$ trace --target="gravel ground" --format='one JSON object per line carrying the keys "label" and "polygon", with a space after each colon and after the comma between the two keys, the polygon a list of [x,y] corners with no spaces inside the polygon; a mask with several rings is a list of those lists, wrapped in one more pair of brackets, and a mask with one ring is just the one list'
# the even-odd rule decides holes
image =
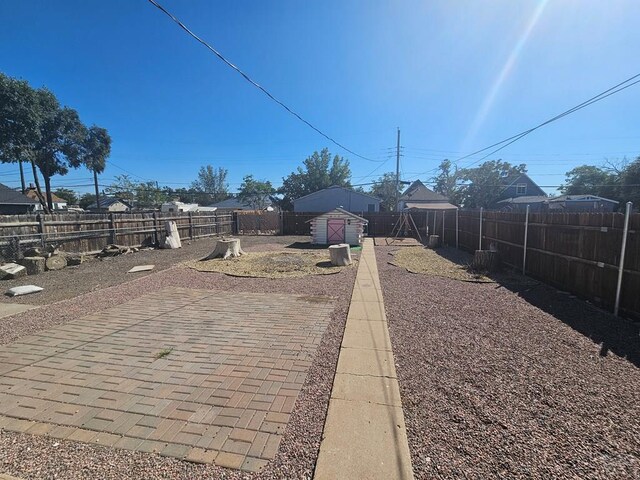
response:
{"label": "gravel ground", "polygon": [[377,247],[376,252],[405,415],[412,458],[416,478],[477,479],[499,478],[610,479],[640,478],[640,341],[637,325],[618,319],[583,302],[544,285],[521,282],[514,284],[474,284],[433,276],[415,275],[386,263],[392,247]]}
{"label": "gravel ground", "polygon": [[[116,285],[169,268],[179,263],[202,258],[212,252],[217,239],[213,237],[191,241],[183,241],[183,248],[174,250],[145,250],[135,253],[102,259],[92,258],[78,267],[68,267],[59,271],[49,271],[39,275],[13,280],[0,280],[0,288],[4,287],[3,292],[14,286],[33,284],[45,288],[41,293],[11,298],[0,294],[0,302],[42,305],[74,297],[92,291],[98,291],[110,286]],[[242,248],[248,252],[279,250],[295,242],[308,242],[310,237],[292,236],[240,236]],[[134,266],[154,263],[155,267],[154,271],[131,274],[125,273]]]}
{"label": "gravel ground", "polygon": [[[200,465],[152,454],[145,454],[67,441],[55,441],[46,437],[19,434],[0,430],[0,472],[32,479],[235,479],[311,479],[318,452],[331,388],[355,275],[357,269],[347,269],[338,274],[286,279],[240,278],[214,273],[201,273],[185,267],[176,267],[136,279],[130,282],[86,294],[11,317],[0,319],[0,344],[7,343],[27,334],[69,321],[87,313],[114,306],[143,294],[172,286],[243,292],[269,292],[332,296],[337,298],[337,304],[297,402],[276,458],[258,474],[249,474],[210,465]],[[281,248],[287,237],[270,237],[271,243],[262,240],[256,249],[268,250]],[[126,264],[151,263],[147,259]],[[243,236],[243,249],[250,244]],[[210,245],[199,252],[210,253]]]}
{"label": "gravel ground", "polygon": [[471,260],[470,256],[463,259],[453,258],[447,248],[443,249],[433,250],[420,246],[418,247],[406,247],[390,252],[389,263],[404,268],[411,273],[424,274],[449,278],[462,281],[493,283],[494,281],[483,275],[473,273],[469,271],[469,263],[463,260]]}

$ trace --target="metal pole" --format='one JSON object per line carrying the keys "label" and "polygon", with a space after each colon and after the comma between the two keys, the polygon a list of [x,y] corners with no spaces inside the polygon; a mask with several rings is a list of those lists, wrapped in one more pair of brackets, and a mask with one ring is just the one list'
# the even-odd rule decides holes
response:
{"label": "metal pole", "polygon": [[482,234],[483,214],[483,207],[480,207],[480,211],[479,228],[479,250],[482,250]]}
{"label": "metal pole", "polygon": [[437,211],[434,211],[433,226],[433,235],[435,235],[437,234],[436,225],[437,215]]}
{"label": "metal pole", "polygon": [[528,223],[529,219],[530,205],[526,205],[525,225],[524,236],[523,253],[522,270],[522,274],[525,275],[526,269],[527,246],[528,240]]}
{"label": "metal pole", "polygon": [[396,164],[396,178],[395,201],[395,211],[399,211],[399,197],[400,193],[399,192],[400,180],[399,176],[400,162],[400,130],[398,126],[397,133],[397,141]]}
{"label": "metal pole", "polygon": [[615,302],[614,311],[614,315],[618,316],[621,292],[622,283],[627,240],[629,220],[632,208],[632,202],[627,202],[626,207],[622,242],[620,258]]}
{"label": "metal pole", "polygon": [[456,208],[456,248],[459,248],[459,220],[458,213],[459,215],[459,210],[460,209]]}
{"label": "metal pole", "polygon": [[445,231],[445,210],[443,210],[442,213],[442,238],[441,245],[443,245],[444,247]]}

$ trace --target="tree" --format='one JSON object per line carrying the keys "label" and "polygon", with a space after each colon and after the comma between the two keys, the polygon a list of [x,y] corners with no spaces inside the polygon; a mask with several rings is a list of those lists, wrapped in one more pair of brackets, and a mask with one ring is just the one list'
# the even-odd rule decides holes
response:
{"label": "tree", "polygon": [[386,172],[374,182],[370,190],[370,194],[382,199],[381,206],[386,211],[396,211],[396,202],[401,192],[399,187],[396,189],[396,176],[394,172]]}
{"label": "tree", "polygon": [[136,195],[138,187],[138,184],[132,180],[127,174],[123,175],[119,175],[115,177],[115,181],[105,189],[106,193],[117,197],[133,206],[136,204]]}
{"label": "tree", "polygon": [[613,199],[617,199],[617,185],[619,181],[619,176],[599,167],[590,165],[583,165],[573,169],[565,174],[566,178],[565,183],[561,188],[562,193],[568,195],[589,194]]}
{"label": "tree", "polygon": [[84,155],[83,162],[87,169],[93,172],[96,203],[99,203],[99,197],[98,174],[104,171],[106,164],[106,160],[111,151],[111,138],[106,129],[93,125],[88,130],[84,142]]}
{"label": "tree", "polygon": [[460,187],[458,183],[460,179],[460,173],[457,166],[453,166],[451,161],[447,159],[444,159],[439,166],[440,173],[432,179],[434,186],[434,191],[441,194],[449,199],[449,201],[459,205],[461,194]]}
{"label": "tree", "polygon": [[621,203],[625,203],[629,201],[633,202],[636,208],[640,206],[640,156],[636,160],[628,164],[621,173],[620,178],[620,198]]}
{"label": "tree", "polygon": [[482,207],[487,208],[494,204],[500,197],[505,181],[510,177],[522,173],[526,173],[526,164],[515,165],[499,160],[485,162],[477,167],[473,168],[459,169],[457,173],[459,181],[464,182],[455,193],[454,197],[449,199],[468,208],[475,208]]}
{"label": "tree", "polygon": [[284,209],[291,209],[293,204],[293,200],[300,197],[331,186],[337,186],[350,187],[350,183],[351,171],[349,165],[349,161],[337,155],[332,158],[328,149],[324,148],[320,153],[314,152],[311,156],[304,160],[302,167],[298,167],[296,171],[283,179],[283,185],[278,191],[283,197],[281,204]]}
{"label": "tree", "polygon": [[227,181],[228,170],[220,167],[216,169],[210,165],[200,167],[198,174],[198,178],[192,183],[191,187],[197,194],[195,200],[201,204],[209,204],[221,201],[229,198],[228,184]]}
{"label": "tree", "polygon": [[135,202],[136,207],[141,208],[154,208],[167,201],[169,198],[164,190],[159,189],[156,182],[151,181],[134,184]]}
{"label": "tree", "polygon": [[78,202],[78,197],[75,191],[65,188],[59,188],[54,191],[55,195],[67,201],[68,205],[76,205]]}
{"label": "tree", "polygon": [[81,208],[86,209],[92,204],[96,203],[96,199],[95,195],[88,193],[84,193],[80,198],[78,202],[78,204]]}
{"label": "tree", "polygon": [[245,203],[255,210],[263,210],[269,205],[269,197],[275,193],[275,190],[270,181],[260,181],[254,179],[253,175],[246,175],[243,179],[239,192],[238,197],[241,202]]}

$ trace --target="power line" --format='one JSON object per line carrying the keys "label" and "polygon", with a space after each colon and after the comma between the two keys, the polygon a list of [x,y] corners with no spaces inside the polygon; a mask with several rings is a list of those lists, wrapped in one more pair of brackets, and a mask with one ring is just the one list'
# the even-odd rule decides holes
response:
{"label": "power line", "polygon": [[334,144],[353,155],[362,159],[373,162],[377,161],[361,155],[348,148],[331,137],[322,131],[286,105],[250,77],[238,67],[225,58],[221,53],[193,32],[175,16],[154,0],[147,0],[153,5],[163,12],[184,30],[188,34],[212,52],[223,62],[242,76],[245,80],[265,94],[268,97],[283,108],[289,113]]}

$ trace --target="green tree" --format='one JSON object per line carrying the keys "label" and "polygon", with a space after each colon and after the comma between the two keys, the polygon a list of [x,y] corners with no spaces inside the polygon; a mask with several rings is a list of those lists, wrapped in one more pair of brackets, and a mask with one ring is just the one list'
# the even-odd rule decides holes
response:
{"label": "green tree", "polygon": [[78,202],[78,196],[76,192],[70,189],[66,188],[57,188],[54,192],[57,196],[67,201],[68,205],[76,205]]}
{"label": "green tree", "polygon": [[86,193],[79,198],[78,204],[81,208],[86,209],[92,204],[96,203],[96,198],[94,194]]}
{"label": "green tree", "polygon": [[135,197],[135,207],[142,208],[148,209],[157,207],[168,200],[169,198],[164,190],[158,188],[156,182],[152,181],[145,182],[136,183],[134,187]]}
{"label": "green tree", "polygon": [[455,167],[449,159],[444,159],[439,166],[439,173],[432,180],[434,186],[433,190],[448,198],[451,203],[458,204],[461,200],[461,189],[458,183],[460,180],[460,173],[456,165]]}
{"label": "green tree", "polygon": [[123,200],[133,206],[136,206],[136,196],[138,188],[138,184],[125,174],[126,175],[119,175],[115,177],[115,181],[105,189],[106,193]]}
{"label": "green tree", "polygon": [[293,204],[293,200],[316,191],[336,185],[337,186],[350,187],[350,183],[351,171],[349,165],[349,161],[337,155],[332,158],[329,149],[325,148],[319,153],[315,152],[303,162],[303,166],[299,167],[287,177],[283,178],[283,185],[277,192],[283,195],[281,203],[283,209],[291,209]]}
{"label": "green tree", "polygon": [[255,210],[261,210],[266,208],[269,204],[270,196],[274,194],[275,190],[270,181],[260,181],[254,179],[253,175],[246,175],[243,179],[239,192],[238,197],[241,202],[248,205]]}
{"label": "green tree", "polygon": [[640,156],[636,160],[628,164],[622,171],[620,177],[620,194],[619,199],[621,203],[625,203],[629,201],[633,202],[635,208],[640,207]]}
{"label": "green tree", "polygon": [[192,183],[191,188],[197,194],[194,199],[197,203],[206,205],[227,199],[230,195],[228,189],[228,185],[227,180],[228,170],[220,167],[216,169],[212,165],[200,166],[198,174],[198,178]]}
{"label": "green tree", "polygon": [[396,176],[394,172],[386,172],[373,183],[370,190],[370,194],[379,198],[382,200],[381,207],[386,211],[395,211],[397,198],[399,197],[401,192],[400,187],[396,188]]}
{"label": "green tree", "polygon": [[561,188],[562,193],[569,195],[588,194],[600,196],[607,198],[616,199],[618,196],[617,189],[618,191],[619,175],[611,172],[600,167],[589,165],[583,165],[575,168],[565,174],[566,178],[565,183]]}
{"label": "green tree", "polygon": [[505,180],[514,175],[522,173],[526,173],[526,165],[522,164],[518,165],[514,165],[500,160],[493,160],[485,162],[477,167],[473,168],[460,169],[457,173],[460,181],[465,182],[459,188],[457,196],[449,199],[468,208],[477,208],[482,207],[487,208],[492,205],[500,198]]}
{"label": "green tree", "polygon": [[102,173],[106,166],[106,160],[110,154],[111,150],[111,138],[106,129],[93,125],[88,130],[84,142],[84,155],[83,162],[87,169],[93,173],[94,180],[95,194],[96,199],[99,199],[98,174]]}

